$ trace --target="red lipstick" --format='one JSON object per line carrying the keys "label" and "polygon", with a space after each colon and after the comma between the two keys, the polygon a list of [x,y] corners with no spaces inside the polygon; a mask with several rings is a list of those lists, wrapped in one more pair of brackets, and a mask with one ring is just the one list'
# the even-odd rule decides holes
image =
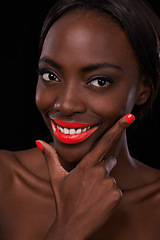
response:
{"label": "red lipstick", "polygon": [[84,123],[71,122],[71,123],[60,120],[54,120],[56,119],[52,120],[58,125],[65,128],[83,128],[87,127],[92,126],[92,124]]}
{"label": "red lipstick", "polygon": [[81,142],[85,140],[90,136],[97,130],[98,126],[94,126],[93,124],[83,123],[72,122],[72,123],[67,122],[59,120],[51,119],[52,128],[55,136],[58,140],[64,143],[69,144],[76,144]]}

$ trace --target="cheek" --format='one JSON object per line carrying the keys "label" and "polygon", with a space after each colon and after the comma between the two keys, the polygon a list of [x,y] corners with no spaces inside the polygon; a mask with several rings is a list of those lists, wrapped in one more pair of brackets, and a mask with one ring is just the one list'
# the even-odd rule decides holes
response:
{"label": "cheek", "polygon": [[93,99],[92,102],[94,102],[94,104],[92,104],[92,111],[96,112],[96,114],[102,117],[106,124],[112,123],[118,120],[118,119],[131,112],[134,106],[136,98],[136,89],[134,85],[133,87],[124,91],[121,91],[119,87],[118,91],[108,91],[108,93],[103,94],[99,97]]}
{"label": "cheek", "polygon": [[38,80],[36,92],[36,104],[39,110],[42,114],[48,109],[52,106],[54,99],[54,97],[52,89],[46,88],[40,80]]}

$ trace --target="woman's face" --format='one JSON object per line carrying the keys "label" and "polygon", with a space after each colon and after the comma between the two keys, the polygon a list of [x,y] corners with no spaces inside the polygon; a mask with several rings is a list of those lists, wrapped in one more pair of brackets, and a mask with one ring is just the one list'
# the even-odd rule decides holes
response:
{"label": "woman's face", "polygon": [[[62,162],[71,163],[80,161],[87,152],[91,150],[104,133],[120,118],[126,114],[130,113],[137,99],[140,85],[141,76],[136,58],[123,30],[107,16],[92,12],[78,12],[65,15],[52,25],[48,33],[45,40],[39,62],[39,76],[36,97],[36,103],[44,119],[52,134],[54,142],[54,146]],[[91,125],[91,130],[87,127]]]}

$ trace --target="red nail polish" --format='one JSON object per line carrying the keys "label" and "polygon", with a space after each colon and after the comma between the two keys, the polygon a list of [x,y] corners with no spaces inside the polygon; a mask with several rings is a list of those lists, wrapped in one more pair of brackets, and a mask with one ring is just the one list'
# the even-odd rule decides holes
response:
{"label": "red nail polish", "polygon": [[39,141],[35,141],[36,144],[40,151],[43,151],[43,146]]}
{"label": "red nail polish", "polygon": [[131,123],[135,120],[135,116],[131,114],[127,114],[129,115],[126,115],[125,120],[127,123]]}

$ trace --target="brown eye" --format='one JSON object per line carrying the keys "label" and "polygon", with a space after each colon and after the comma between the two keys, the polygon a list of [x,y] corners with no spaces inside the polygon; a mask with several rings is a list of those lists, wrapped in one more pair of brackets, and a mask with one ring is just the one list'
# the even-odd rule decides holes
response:
{"label": "brown eye", "polygon": [[47,81],[51,81],[60,82],[60,80],[53,72],[49,72],[47,73],[43,73],[42,76],[43,80]]}
{"label": "brown eye", "polygon": [[106,80],[108,79],[102,78],[98,78],[100,79],[95,79],[90,82],[90,86],[91,85],[98,87],[106,87],[110,85],[110,82]]}

